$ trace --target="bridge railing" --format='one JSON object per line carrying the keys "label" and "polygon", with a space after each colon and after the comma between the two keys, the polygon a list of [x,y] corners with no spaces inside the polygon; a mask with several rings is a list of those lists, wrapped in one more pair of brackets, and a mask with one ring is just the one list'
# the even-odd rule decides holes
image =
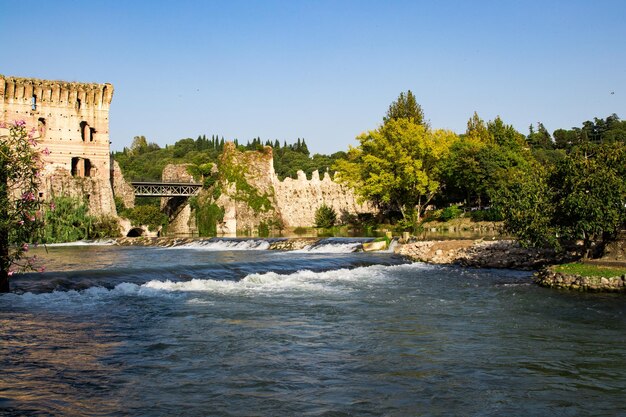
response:
{"label": "bridge railing", "polygon": [[198,183],[176,183],[154,182],[132,182],[131,185],[133,186],[136,197],[187,197],[197,195],[202,188],[202,184]]}

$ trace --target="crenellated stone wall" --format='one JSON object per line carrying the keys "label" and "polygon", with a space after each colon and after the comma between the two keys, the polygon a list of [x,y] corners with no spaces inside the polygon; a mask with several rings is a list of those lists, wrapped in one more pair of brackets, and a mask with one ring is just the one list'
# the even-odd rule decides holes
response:
{"label": "crenellated stone wall", "polygon": [[[311,180],[307,179],[303,171],[298,171],[298,179],[287,178],[281,182],[274,172],[272,147],[266,147],[261,151],[238,151],[233,143],[226,143],[219,165],[220,194],[215,203],[224,210],[223,222],[218,225],[218,233],[225,235],[246,234],[254,234],[261,222],[282,222],[285,228],[306,227],[314,227],[316,210],[323,204],[333,207],[338,214],[375,213],[373,205],[358,203],[353,190],[336,182],[326,172],[321,180],[318,171],[313,172]],[[163,173],[163,180],[188,182],[189,177],[185,166],[180,165],[178,169],[167,167],[168,173]],[[172,230],[178,233],[183,233],[182,221],[177,220],[175,229],[171,223],[168,232]],[[256,191],[251,192],[236,188],[238,180],[244,189],[248,185]],[[185,211],[180,212],[190,216],[187,223],[191,224],[194,215]],[[254,208],[261,201],[266,201],[270,204]],[[241,175],[246,180],[241,182]]]}
{"label": "crenellated stone wall", "polygon": [[41,155],[44,165],[42,184],[40,194],[43,199],[48,199],[52,193],[66,192],[70,195],[78,195],[84,190],[93,214],[116,214],[110,178],[111,173],[109,131],[109,110],[113,92],[113,86],[107,83],[103,84],[54,81],[29,78],[11,77],[0,75],[0,123],[9,124],[18,120],[24,120],[29,128],[34,130],[39,146],[43,150],[47,148],[49,152]]}
{"label": "crenellated stone wall", "polygon": [[324,173],[323,179],[320,180],[319,171],[314,171],[309,181],[303,171],[297,171],[297,179],[287,178],[280,182],[276,176],[273,177],[273,184],[277,203],[286,227],[312,227],[315,222],[315,211],[324,204],[334,209],[340,217],[342,213],[354,214],[365,213],[372,213],[376,210],[370,203],[359,203],[352,189],[333,180],[328,173]]}

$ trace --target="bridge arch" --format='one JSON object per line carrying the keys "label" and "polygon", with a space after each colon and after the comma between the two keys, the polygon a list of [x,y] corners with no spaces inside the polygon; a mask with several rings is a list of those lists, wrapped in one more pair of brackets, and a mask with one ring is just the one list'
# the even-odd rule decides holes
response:
{"label": "bridge arch", "polygon": [[143,235],[145,231],[140,227],[136,227],[130,229],[127,234],[127,237],[139,237]]}

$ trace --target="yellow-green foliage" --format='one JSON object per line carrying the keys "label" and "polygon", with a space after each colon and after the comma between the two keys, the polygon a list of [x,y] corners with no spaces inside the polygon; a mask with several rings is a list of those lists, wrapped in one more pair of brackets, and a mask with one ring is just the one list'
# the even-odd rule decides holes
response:
{"label": "yellow-green foliage", "polygon": [[401,212],[404,217],[413,209],[417,210],[419,220],[424,209],[440,189],[439,174],[439,162],[448,155],[450,147],[457,137],[453,132],[442,130],[433,131],[426,126],[415,123],[408,119],[394,119],[388,121],[378,129],[361,135],[357,138],[361,144],[356,148],[351,148],[348,153],[348,159],[338,161],[335,167],[340,174],[341,180],[354,188],[360,197]]}

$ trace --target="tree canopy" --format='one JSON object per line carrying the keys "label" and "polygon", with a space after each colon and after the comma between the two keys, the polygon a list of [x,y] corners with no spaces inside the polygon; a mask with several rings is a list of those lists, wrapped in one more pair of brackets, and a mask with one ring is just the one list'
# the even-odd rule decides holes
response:
{"label": "tree canopy", "polygon": [[383,119],[384,123],[394,120],[403,119],[407,119],[414,123],[421,125],[425,125],[424,114],[421,106],[417,103],[416,99],[410,89],[407,93],[401,92],[397,100],[390,105],[386,115]]}
{"label": "tree canopy", "polygon": [[578,240],[582,240],[584,255],[593,255],[594,249],[600,249],[604,243],[613,239],[626,222],[626,145],[621,143],[608,143],[600,145],[587,144],[574,150],[553,166],[546,167],[538,165],[530,172],[502,192],[495,200],[504,214],[506,229],[517,236],[524,243],[531,246],[550,246],[558,249],[571,246]]}
{"label": "tree canopy", "polygon": [[398,210],[406,220],[414,215],[418,222],[426,207],[440,189],[439,172],[439,162],[448,155],[450,147],[458,137],[453,132],[441,130],[433,131],[426,126],[416,123],[412,117],[407,118],[389,119],[379,128],[361,135],[356,139],[361,143],[358,147],[350,149],[346,160],[339,160],[336,165],[341,181],[353,187],[361,198],[370,200],[383,210]]}

